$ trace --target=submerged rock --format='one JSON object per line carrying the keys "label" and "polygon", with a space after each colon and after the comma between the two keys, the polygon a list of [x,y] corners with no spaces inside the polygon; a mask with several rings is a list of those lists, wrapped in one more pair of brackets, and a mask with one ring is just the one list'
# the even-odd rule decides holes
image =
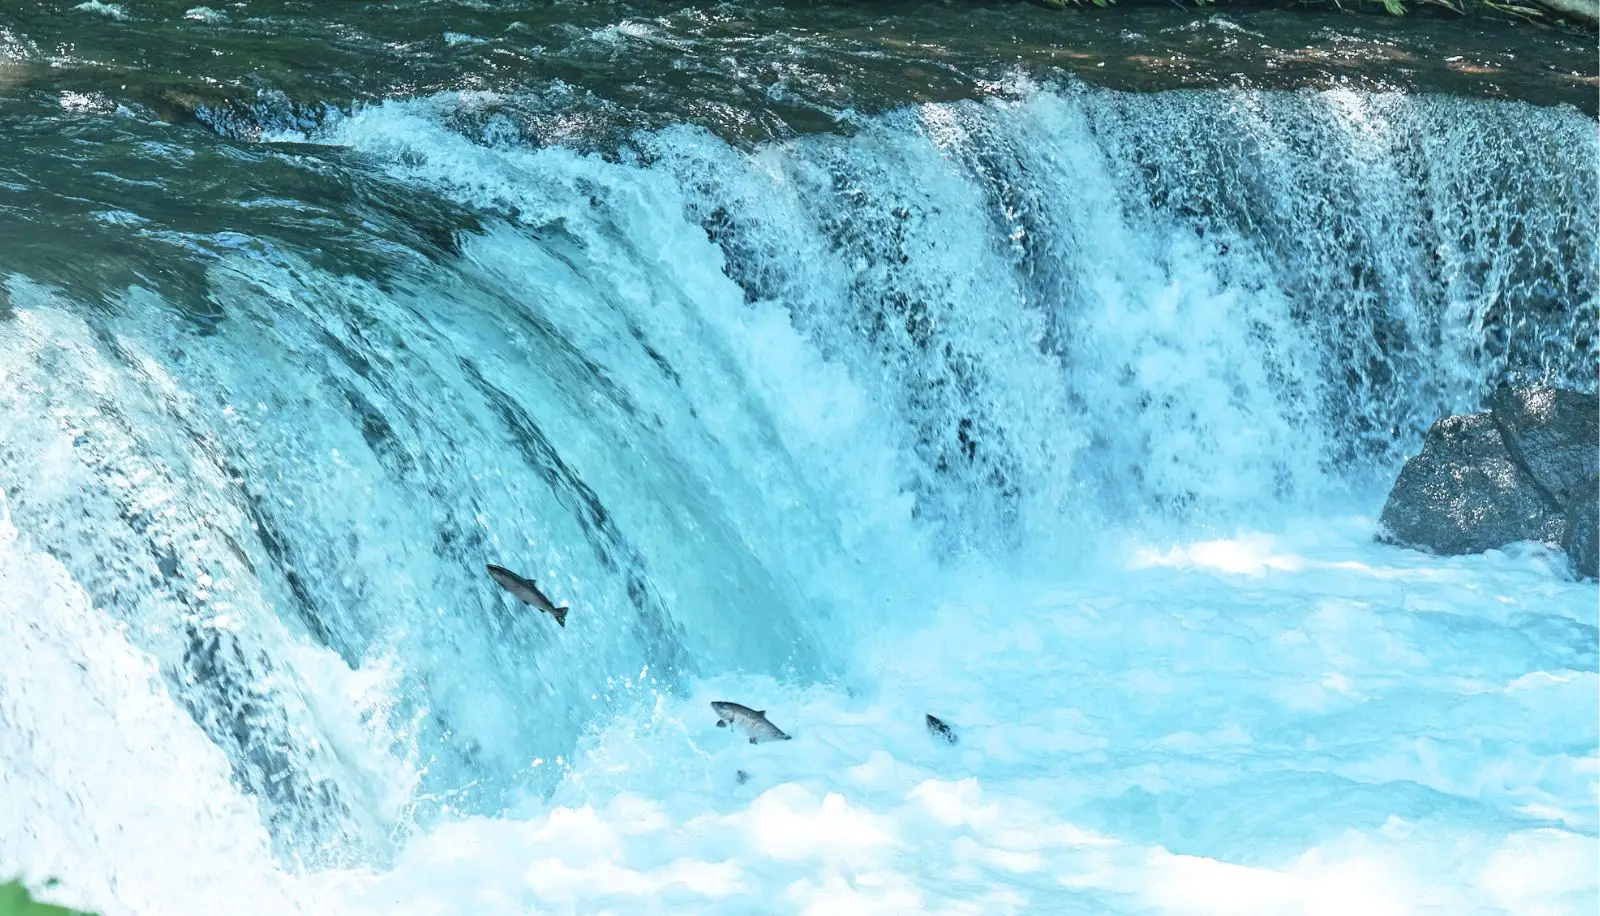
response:
{"label": "submerged rock", "polygon": [[1563,547],[1581,574],[1596,577],[1600,492],[1600,418],[1595,395],[1543,386],[1499,389],[1490,399],[1489,412],[1439,419],[1426,434],[1421,452],[1406,462],[1382,510],[1380,539],[1444,555],[1475,553],[1525,539]]}

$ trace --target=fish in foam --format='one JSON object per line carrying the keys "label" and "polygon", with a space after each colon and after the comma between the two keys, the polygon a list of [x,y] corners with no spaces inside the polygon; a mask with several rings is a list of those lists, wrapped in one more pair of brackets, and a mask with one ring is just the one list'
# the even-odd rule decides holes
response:
{"label": "fish in foam", "polygon": [[785,733],[767,719],[765,710],[755,710],[737,703],[725,701],[713,701],[710,705],[718,716],[717,727],[732,725],[747,735],[751,744],[775,740],[790,740],[791,736]]}

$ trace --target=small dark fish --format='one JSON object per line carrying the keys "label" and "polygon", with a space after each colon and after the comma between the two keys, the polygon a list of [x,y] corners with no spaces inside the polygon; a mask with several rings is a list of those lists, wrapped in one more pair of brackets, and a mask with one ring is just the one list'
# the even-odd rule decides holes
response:
{"label": "small dark fish", "polygon": [[926,727],[932,735],[943,740],[952,745],[958,743],[958,738],[951,726],[932,714],[925,714]]}
{"label": "small dark fish", "polygon": [[736,782],[742,785],[748,782],[751,777],[751,774],[741,769],[736,771],[735,778],[736,778]]}
{"label": "small dark fish", "polygon": [[790,740],[791,737],[779,729],[766,718],[764,710],[755,710],[737,703],[722,701],[713,701],[710,705],[718,716],[717,727],[724,727],[732,723],[749,736],[749,742],[753,744],[771,740]]}
{"label": "small dark fish", "polygon": [[502,567],[488,563],[487,570],[494,581],[521,601],[553,616],[559,625],[564,628],[564,621],[568,611],[567,607],[558,607],[538,589],[534,581],[523,577]]}

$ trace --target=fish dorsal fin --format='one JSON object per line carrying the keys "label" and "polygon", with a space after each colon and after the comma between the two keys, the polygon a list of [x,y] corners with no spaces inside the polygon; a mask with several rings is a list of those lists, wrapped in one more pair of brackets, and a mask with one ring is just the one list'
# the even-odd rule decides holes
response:
{"label": "fish dorsal fin", "polygon": [[766,712],[765,710],[756,710],[757,715],[765,716]]}

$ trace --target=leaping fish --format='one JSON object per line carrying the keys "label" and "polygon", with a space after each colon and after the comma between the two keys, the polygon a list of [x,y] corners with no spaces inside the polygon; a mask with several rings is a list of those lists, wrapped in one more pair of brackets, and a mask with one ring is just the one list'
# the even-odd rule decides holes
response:
{"label": "leaping fish", "polygon": [[562,628],[568,611],[567,607],[556,607],[551,600],[540,591],[532,579],[528,579],[497,565],[487,564],[487,571],[494,581],[521,601],[551,615]]}
{"label": "leaping fish", "polygon": [[926,726],[931,734],[953,745],[958,743],[958,737],[952,727],[939,718],[931,714],[925,714]]}
{"label": "leaping fish", "polygon": [[725,727],[732,724],[749,736],[749,743],[753,744],[773,740],[790,740],[791,737],[778,728],[767,719],[764,710],[755,710],[737,703],[724,701],[714,701],[709,703],[718,716],[717,727]]}

